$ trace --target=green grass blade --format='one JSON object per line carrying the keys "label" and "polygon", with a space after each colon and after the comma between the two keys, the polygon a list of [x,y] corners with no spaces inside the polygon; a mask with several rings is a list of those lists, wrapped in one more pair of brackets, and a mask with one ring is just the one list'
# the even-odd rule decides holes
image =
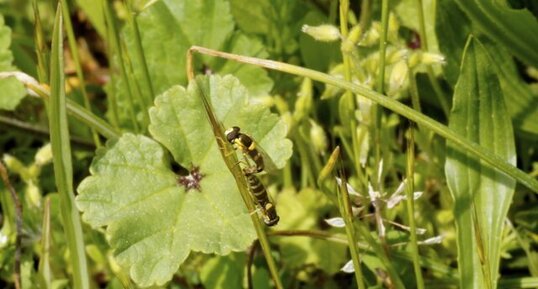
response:
{"label": "green grass blade", "polygon": [[[445,168],[448,185],[454,199],[454,213],[457,228],[458,258],[461,278],[460,283],[461,288],[497,288],[501,240],[505,219],[514,193],[515,183],[514,179],[509,177],[479,161],[476,157],[452,142],[447,143],[447,160]],[[476,38],[470,38],[465,49],[460,76],[455,88],[454,102],[450,118],[450,128],[462,136],[483,146],[492,153],[514,165],[516,161],[514,139],[510,116],[507,111],[495,69],[491,65],[491,60],[484,46]]]}
{"label": "green grass blade", "polygon": [[[88,111],[84,108],[72,100],[66,99],[67,112],[71,115],[76,118],[90,127],[94,128],[97,132],[101,134],[107,138],[118,138],[120,133],[105,121],[94,114]],[[36,84],[35,82],[25,82],[23,81],[24,85],[30,90],[41,97],[46,103],[49,101],[51,92],[48,89]]]}
{"label": "green grass blade", "polygon": [[[361,262],[361,258],[359,253],[358,244],[357,238],[353,223],[353,217],[350,198],[349,193],[347,189],[347,182],[342,166],[339,172],[339,176],[342,181],[337,192],[338,196],[338,200],[340,212],[344,220],[345,224],[345,229],[348,242],[349,246],[350,254],[352,258],[354,269],[355,278],[359,289],[365,289],[364,281],[364,277],[362,271]],[[397,280],[398,278],[394,276],[390,276]]]}
{"label": "green grass blade", "polygon": [[42,234],[41,241],[41,257],[39,261],[38,274],[38,278],[41,288],[48,289],[52,289],[52,279],[53,281],[51,266],[50,261],[51,233],[50,210],[51,206],[50,195],[45,199],[43,213],[43,218],[41,234]]}
{"label": "green grass blade", "polygon": [[[77,76],[80,82],[80,90],[83,96],[84,106],[86,110],[91,111],[91,107],[88,94],[86,88],[86,83],[82,69],[77,45],[70,17],[69,16],[69,9],[68,2],[64,0],[61,0],[64,15],[68,16],[64,18],[65,24],[65,28],[67,32],[68,40],[69,45],[71,54],[73,58],[73,63],[74,63]],[[94,128],[90,127],[93,139],[96,147],[100,147],[101,145],[97,132]]]}
{"label": "green grass blade", "polygon": [[424,281],[420,265],[420,260],[419,251],[417,243],[417,231],[415,217],[414,185],[415,175],[415,143],[414,134],[415,128],[412,122],[408,131],[407,150],[407,155],[406,178],[407,182],[406,187],[406,206],[408,221],[410,229],[410,250],[413,257],[413,263],[415,276],[418,289],[424,289]]}
{"label": "green grass blade", "polygon": [[135,56],[142,67],[141,71],[142,73],[142,77],[140,80],[141,84],[146,88],[145,91],[149,91],[151,93],[143,98],[145,102],[146,100],[146,105],[151,106],[152,103],[155,96],[154,90],[151,79],[143,47],[138,24],[135,13],[132,8],[132,1],[128,0],[126,2],[127,14],[126,13],[128,24],[131,27],[134,40],[134,50]]}
{"label": "green grass blade", "polygon": [[111,51],[108,53],[111,59],[113,52],[117,54],[118,58],[120,72],[120,76],[126,88],[127,98],[129,102],[128,110],[129,116],[133,125],[135,131],[140,132],[141,130],[139,122],[137,121],[134,109],[135,109],[135,99],[132,85],[130,79],[127,74],[127,70],[122,47],[118,30],[116,26],[115,20],[112,9],[109,2],[102,0],[104,10],[105,18],[107,26],[110,31],[107,35],[112,39],[109,39]]}
{"label": "green grass blade", "polygon": [[34,37],[37,60],[37,72],[40,83],[48,83],[49,79],[48,75],[49,69],[48,63],[49,55],[48,47],[46,43],[45,38],[43,31],[37,0],[33,0],[32,4],[34,12]]}
{"label": "green grass blade", "polygon": [[68,128],[63,66],[64,65],[63,52],[63,29],[61,4],[59,4],[57,9],[53,34],[51,54],[51,67],[50,78],[51,96],[49,102],[48,111],[55,178],[57,189],[59,194],[61,207],[63,224],[70,253],[70,260],[73,267],[73,282],[74,288],[80,288],[84,289],[89,288],[89,280],[87,264],[84,248],[84,244],[82,228],[78,211],[75,206],[74,200],[72,162]]}

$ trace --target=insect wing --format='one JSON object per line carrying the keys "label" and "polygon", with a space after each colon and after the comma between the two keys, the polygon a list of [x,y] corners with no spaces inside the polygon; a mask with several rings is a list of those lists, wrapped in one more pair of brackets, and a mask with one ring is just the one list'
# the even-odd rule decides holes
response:
{"label": "insect wing", "polygon": [[263,159],[264,163],[264,171],[268,173],[271,173],[277,171],[278,169],[276,165],[273,161],[271,157],[269,155],[262,147],[259,143],[256,142],[256,148],[261,155]]}

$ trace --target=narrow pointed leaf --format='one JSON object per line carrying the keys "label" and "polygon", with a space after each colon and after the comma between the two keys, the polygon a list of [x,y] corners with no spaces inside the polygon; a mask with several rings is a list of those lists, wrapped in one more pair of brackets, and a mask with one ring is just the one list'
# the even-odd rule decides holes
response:
{"label": "narrow pointed leaf", "polygon": [[[482,288],[489,283],[495,288],[497,281],[501,239],[504,221],[514,192],[515,180],[488,166],[458,146],[448,142],[447,160],[445,168],[448,185],[454,199],[454,212],[457,230],[458,254],[461,288]],[[512,164],[515,164],[515,151],[511,120],[506,108],[496,72],[491,66],[491,60],[484,46],[476,38],[471,38],[467,43],[458,82],[455,89],[454,101],[450,119],[450,128],[458,132],[461,136],[478,143]]]}
{"label": "narrow pointed leaf", "polygon": [[53,33],[50,66],[50,102],[48,108],[48,112],[51,144],[53,155],[54,172],[56,185],[60,198],[60,203],[64,229],[70,253],[70,260],[73,267],[73,276],[74,288],[89,288],[89,279],[83,239],[82,227],[80,221],[80,217],[75,205],[73,186],[73,174],[69,132],[68,127],[66,103],[65,86],[63,48],[63,25],[61,8],[60,3],[57,9]]}

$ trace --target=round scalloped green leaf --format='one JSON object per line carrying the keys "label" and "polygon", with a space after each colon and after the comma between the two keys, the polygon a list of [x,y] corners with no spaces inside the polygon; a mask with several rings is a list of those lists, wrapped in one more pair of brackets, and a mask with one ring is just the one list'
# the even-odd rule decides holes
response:
{"label": "round scalloped green leaf", "polygon": [[[235,23],[230,11],[229,2],[212,0],[204,1],[186,1],[164,0],[155,2],[137,16],[137,23],[139,27],[142,46],[147,63],[153,89],[156,94],[161,94],[172,86],[178,84],[184,85],[187,81],[186,68],[186,52],[192,45],[196,45],[228,52],[238,54],[261,58],[265,58],[269,55],[260,41],[234,30]],[[195,54],[195,69],[199,71],[208,70],[222,74],[232,73],[237,76],[253,96],[264,96],[269,94],[273,84],[272,79],[268,76],[267,71],[257,66],[243,64],[214,57],[202,56]],[[136,99],[129,101],[124,80],[116,77],[113,86],[119,121],[122,126],[128,127],[132,124],[127,110],[133,100],[138,108],[145,106]],[[139,81],[143,79],[141,65],[135,55],[134,48],[136,44],[132,29],[126,25],[123,34],[132,65],[135,79]],[[150,94],[145,85],[139,87],[142,95]]]}
{"label": "round scalloped green leaf", "polygon": [[[83,220],[94,227],[106,226],[106,232],[119,264],[128,269],[132,279],[141,286],[161,285],[169,281],[191,251],[224,255],[232,251],[243,251],[256,238],[255,231],[234,179],[222,159],[195,86],[191,85],[186,89],[177,85],[156,98],[154,107],[150,109],[151,124],[149,129],[155,140],[139,135],[125,134],[116,142],[109,142],[106,148],[99,151],[90,169],[91,176],[82,181],[78,189],[77,205],[83,213]],[[286,130],[284,122],[266,108],[249,103],[246,89],[232,76],[221,77],[211,76],[202,79],[219,119],[227,125],[235,125],[251,129],[252,136],[257,136],[275,162],[282,167],[291,155],[291,142],[285,138]],[[172,170],[168,156],[162,146],[166,147],[176,161],[190,172],[197,185],[188,189]],[[193,171],[198,171],[200,179],[196,181]]]}
{"label": "round scalloped green leaf", "polygon": [[[83,220],[94,227],[107,226],[107,234],[119,264],[128,269],[132,279],[141,286],[160,285],[169,281],[191,250],[224,255],[232,251],[240,251],[245,249],[255,237],[250,218],[238,193],[231,195],[217,187],[235,188],[235,183],[231,182],[228,171],[207,171],[200,182],[200,191],[193,189],[186,191],[182,185],[178,184],[177,177],[171,170],[163,149],[158,143],[148,137],[125,134],[114,144],[110,144],[95,160],[90,169],[92,175],[83,181],[78,188],[77,206],[83,213]],[[208,168],[225,166],[219,157],[215,147],[212,143],[212,157],[207,157],[204,163]]]}
{"label": "round scalloped green leaf", "polygon": [[[8,77],[10,78],[0,79],[0,90],[2,93],[0,96],[0,109],[13,111],[26,95],[26,91],[23,84],[14,77]],[[15,70],[12,63],[13,61],[13,55],[10,49],[11,43],[11,30],[5,23],[3,15],[0,15],[0,71],[10,71]]]}
{"label": "round scalloped green leaf", "polygon": [[4,79],[0,79],[0,91],[3,91],[2,96],[0,96],[0,109],[9,110],[11,111],[15,109],[23,98],[26,96],[26,91],[24,85],[20,81],[13,77],[11,77]]}
{"label": "round scalloped green leaf", "polygon": [[[216,151],[216,144],[199,95],[195,86],[191,83],[187,90],[179,86],[174,87],[155,99],[155,107],[150,109],[151,124],[149,130],[156,140],[160,142],[169,150],[180,165],[187,167],[193,165],[202,167],[201,161],[208,154],[213,152],[207,152],[207,143],[213,143]],[[277,168],[282,168],[291,156],[292,152],[292,142],[286,138],[287,130],[286,124],[262,105],[249,102],[247,89],[234,76],[228,75],[223,77],[217,76],[206,77],[201,81],[206,87],[214,110],[217,117],[226,127],[239,126],[243,132],[251,136],[268,155]],[[228,170],[222,161],[222,166],[217,170]]]}

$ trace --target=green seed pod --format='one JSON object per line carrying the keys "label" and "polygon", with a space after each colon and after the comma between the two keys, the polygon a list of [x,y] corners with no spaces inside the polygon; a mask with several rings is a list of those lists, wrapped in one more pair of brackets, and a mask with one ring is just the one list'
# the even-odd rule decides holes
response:
{"label": "green seed pod", "polygon": [[331,173],[334,168],[339,157],[340,152],[340,148],[338,145],[333,151],[327,162],[320,172],[317,180],[318,184],[319,184],[327,178]]}
{"label": "green seed pod", "polygon": [[29,182],[28,182],[26,187],[25,190],[26,199],[30,206],[37,208],[41,207],[42,197],[39,187],[32,181],[31,181]]}
{"label": "green seed pod", "polygon": [[38,166],[42,166],[47,164],[51,162],[52,160],[52,152],[50,143],[49,143],[39,149],[34,157],[35,163]]}

